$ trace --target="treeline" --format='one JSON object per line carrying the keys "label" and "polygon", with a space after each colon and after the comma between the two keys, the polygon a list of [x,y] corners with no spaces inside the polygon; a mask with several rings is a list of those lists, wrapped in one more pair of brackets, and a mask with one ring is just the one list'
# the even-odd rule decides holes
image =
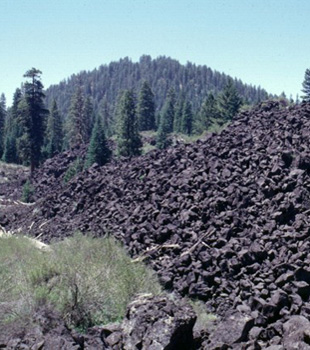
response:
{"label": "treeline", "polygon": [[[43,161],[66,149],[73,148],[80,144],[89,144],[85,168],[95,162],[102,166],[111,159],[112,152],[108,145],[107,139],[115,135],[117,155],[129,157],[141,154],[142,143],[140,133],[146,131],[156,131],[156,146],[162,149],[169,145],[171,133],[179,133],[189,135],[200,134],[214,125],[222,125],[230,121],[244,104],[256,102],[268,96],[264,90],[251,87],[220,73],[214,72],[207,67],[191,65],[183,66],[173,59],[163,57],[153,60],[148,56],[143,56],[137,64],[125,59],[117,63],[112,63],[90,73],[85,72],[73,77],[67,82],[44,91],[40,71],[33,68],[24,75],[25,81],[20,89],[16,89],[11,107],[7,109],[4,94],[0,99],[0,157],[4,162],[31,165],[31,172]],[[111,87],[101,79],[110,76]],[[136,88],[122,89],[122,86],[137,86]],[[241,96],[240,89],[247,93]],[[150,79],[142,81],[143,76]]]}
{"label": "treeline", "polygon": [[[93,112],[92,103],[89,97],[85,97],[82,91],[81,84],[78,84],[75,92],[71,98],[70,116],[66,120],[61,116],[55,99],[51,104],[49,110],[45,104],[45,95],[41,78],[42,72],[35,67],[25,73],[24,77],[28,80],[22,84],[22,88],[17,88],[14,94],[12,106],[6,109],[6,99],[2,93],[0,103],[0,159],[8,163],[30,165],[31,172],[45,160],[68,148],[73,148],[81,144],[89,144],[89,150],[85,166],[89,166],[95,162],[99,163],[100,165],[109,160],[111,153],[108,147],[100,116],[95,116]],[[100,159],[96,158],[100,151]]]}
{"label": "treeline", "polygon": [[[63,81],[57,85],[53,85],[47,89],[46,94],[47,104],[49,105],[55,99],[63,116],[68,116],[70,108],[70,99],[74,92],[79,79],[81,81],[84,94],[91,97],[95,112],[99,111],[103,103],[106,103],[110,113],[113,113],[118,99],[119,91],[131,89],[138,91],[142,88],[143,82],[147,81],[154,94],[154,100],[157,114],[161,111],[164,105],[169,90],[173,89],[177,99],[183,94],[191,103],[194,114],[198,112],[206,96],[211,92],[215,97],[224,89],[231,77],[223,73],[218,72],[204,65],[203,66],[190,63],[183,65],[176,60],[164,56],[153,59],[149,56],[145,55],[140,58],[139,62],[133,62],[128,58],[124,58],[117,62],[113,62],[108,65],[103,65],[92,71],[82,71],[81,73],[72,75],[69,79]],[[234,79],[233,81],[238,93],[242,98],[245,104],[254,104],[270,97],[264,89],[243,83],[240,79]]]}
{"label": "treeline", "polygon": [[155,95],[146,80],[137,95],[133,90],[120,91],[113,114],[110,113],[106,98],[98,112],[94,111],[92,98],[84,93],[81,78],[77,83],[74,93],[70,98],[70,106],[67,118],[62,117],[55,99],[51,102],[49,110],[45,107],[44,101],[45,97],[39,69],[31,68],[24,76],[27,80],[20,89],[16,89],[11,107],[6,111],[5,98],[2,94],[0,105],[0,156],[4,162],[31,165],[31,172],[43,161],[66,149],[73,148],[81,144],[89,144],[85,167],[89,166],[96,162],[101,166],[110,160],[112,153],[108,146],[107,137],[116,135],[117,152],[119,156],[133,156],[141,154],[142,143],[140,133],[144,131],[157,131],[157,148],[166,148],[169,144],[169,133],[181,133],[189,135],[207,130],[214,123],[226,123],[236,114],[242,105],[242,101],[231,78],[221,93],[215,96],[210,92],[202,104],[198,113],[194,113],[191,101],[182,93],[178,98],[173,87],[168,92],[161,113],[156,113]]}

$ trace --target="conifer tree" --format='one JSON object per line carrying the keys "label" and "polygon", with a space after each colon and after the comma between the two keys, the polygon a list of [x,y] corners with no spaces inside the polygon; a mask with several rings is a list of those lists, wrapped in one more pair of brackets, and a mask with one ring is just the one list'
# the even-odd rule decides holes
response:
{"label": "conifer tree", "polygon": [[102,119],[98,114],[93,128],[91,137],[89,145],[86,159],[85,166],[87,168],[93,164],[96,163],[101,166],[105,164],[110,160],[112,153],[108,145],[105,135],[102,123]]}
{"label": "conifer tree", "polygon": [[99,115],[103,116],[102,117],[102,122],[103,130],[105,131],[105,135],[108,137],[110,137],[113,135],[114,131],[114,124],[112,116],[111,112],[110,114],[109,104],[108,104],[106,96],[104,96],[104,97],[101,101],[99,107]]}
{"label": "conifer tree", "polygon": [[22,98],[22,94],[20,89],[16,89],[15,94],[14,92],[12,107],[8,111],[6,119],[5,128],[4,149],[4,153],[2,158],[5,162],[10,163],[20,163],[18,156],[17,144],[17,140],[22,134],[22,128],[18,121],[18,112],[19,114],[18,106]]}
{"label": "conifer tree", "polygon": [[138,123],[139,127],[139,131],[154,130],[155,128],[155,112],[154,95],[149,85],[145,80],[140,91],[138,99],[137,110]]}
{"label": "conifer tree", "polygon": [[233,83],[233,79],[229,79],[228,82],[224,88],[222,93],[219,95],[218,102],[220,114],[224,122],[230,121],[238,112],[242,104],[242,101]]}
{"label": "conifer tree", "polygon": [[304,80],[302,84],[302,92],[305,94],[302,97],[304,101],[309,102],[310,102],[310,69],[306,69],[305,74]]}
{"label": "conifer tree", "polygon": [[48,117],[46,134],[47,138],[46,151],[47,157],[50,158],[62,151],[63,133],[62,121],[57,105],[56,100],[54,100]]}
{"label": "conifer tree", "polygon": [[[30,163],[31,173],[32,174],[35,168],[39,165],[41,158],[41,149],[43,145],[46,120],[46,116],[48,112],[44,106],[43,100],[45,96],[43,92],[43,86],[40,79],[42,72],[37,69],[33,68],[26,72],[24,77],[29,79],[31,79],[24,84],[25,93],[24,94],[24,98],[20,103],[22,112],[20,115],[23,128],[23,134],[21,138],[21,142],[23,150],[24,160],[25,161]],[[25,147],[29,147],[26,151]]]}
{"label": "conifer tree", "polygon": [[183,106],[182,117],[181,131],[185,134],[190,135],[192,134],[193,124],[193,114],[191,105],[189,101],[186,101]]}
{"label": "conifer tree", "polygon": [[213,121],[217,119],[219,116],[219,111],[217,106],[217,102],[212,92],[208,94],[208,95],[201,106],[199,113],[199,117],[198,124],[196,127],[200,132],[202,132],[206,130],[212,125]]}
{"label": "conifer tree", "polygon": [[117,143],[117,151],[120,156],[133,156],[140,155],[141,153],[142,142],[138,130],[138,125],[137,121],[135,104],[133,90],[127,90],[123,93],[119,102],[118,111]]}
{"label": "conifer tree", "polygon": [[16,139],[16,143],[18,155],[18,157],[21,161],[22,164],[27,165],[31,165],[31,174],[35,167],[31,162],[32,154],[32,142],[31,137],[33,128],[32,125],[31,112],[30,107],[25,97],[23,97],[18,105],[18,122],[22,127],[22,131],[21,136]]}
{"label": "conifer tree", "polygon": [[12,135],[9,135],[5,137],[4,152],[2,159],[6,162],[9,163],[17,163],[18,161],[17,151],[16,140]]}
{"label": "conifer tree", "polygon": [[185,101],[184,95],[182,93],[181,97],[180,97],[175,109],[174,122],[174,126],[173,128],[174,132],[179,133],[181,132],[182,128],[182,121],[183,109]]}
{"label": "conifer tree", "polygon": [[6,111],[6,102],[4,94],[2,94],[0,100],[0,159],[1,159],[4,153],[5,131]]}
{"label": "conifer tree", "polygon": [[83,123],[85,126],[85,131],[83,141],[86,143],[88,143],[90,139],[92,131],[94,124],[94,114],[93,105],[90,96],[88,96],[84,99],[83,114]]}
{"label": "conifer tree", "polygon": [[87,141],[88,127],[85,122],[84,105],[84,96],[80,80],[72,97],[71,102],[69,118],[69,127],[68,134],[69,144],[71,148],[73,148],[78,145]]}
{"label": "conifer tree", "polygon": [[167,119],[166,119],[161,116],[159,125],[157,133],[156,143],[156,147],[159,149],[164,149],[168,147],[169,145],[168,134],[169,136],[167,121]]}
{"label": "conifer tree", "polygon": [[170,89],[167,95],[161,116],[161,121],[159,122],[165,124],[165,128],[167,133],[169,133],[173,132],[174,121],[175,107],[175,94],[174,89]]}

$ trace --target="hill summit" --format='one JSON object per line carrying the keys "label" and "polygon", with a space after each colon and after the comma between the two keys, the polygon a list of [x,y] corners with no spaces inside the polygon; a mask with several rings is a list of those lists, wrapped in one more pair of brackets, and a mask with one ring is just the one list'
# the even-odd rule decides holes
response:
{"label": "hill summit", "polygon": [[[166,97],[170,88],[173,88],[177,96],[181,95],[185,96],[187,100],[191,101],[194,112],[198,111],[203,101],[210,92],[216,94],[221,92],[231,77],[223,73],[213,70],[205,65],[196,65],[189,62],[184,66],[178,61],[169,57],[162,56],[154,59],[147,55],[143,55],[138,62],[133,62],[127,57],[107,65],[102,65],[98,68],[91,71],[83,71],[78,74],[74,74],[67,79],[56,85],[51,86],[46,90],[47,102],[49,106],[55,98],[62,115],[67,116],[70,106],[70,98],[74,93],[77,83],[80,82],[83,86],[84,92],[87,96],[91,96],[93,101],[95,112],[100,108],[100,104],[105,100],[108,104],[111,111],[113,111],[120,91],[128,89],[140,90],[144,81],[148,82],[155,96],[155,104],[158,112],[162,109]],[[234,83],[240,95],[246,103],[253,104],[265,100],[268,96],[267,92],[259,86],[257,87],[244,83],[239,79],[235,78]]]}

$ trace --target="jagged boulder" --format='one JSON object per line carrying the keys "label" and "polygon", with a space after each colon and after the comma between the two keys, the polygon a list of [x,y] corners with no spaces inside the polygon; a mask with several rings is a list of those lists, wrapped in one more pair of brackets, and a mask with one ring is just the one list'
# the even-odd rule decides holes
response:
{"label": "jagged boulder", "polygon": [[33,315],[33,320],[27,325],[17,323],[16,325],[7,327],[2,327],[0,331],[0,347],[9,350],[23,349],[24,350],[34,350],[32,349],[41,350],[41,349],[48,350],[53,350],[57,349],[66,350],[83,350],[83,345],[79,339],[74,339],[71,334],[71,333],[57,313],[50,310],[44,310],[40,310]]}
{"label": "jagged boulder", "polygon": [[129,304],[125,318],[120,327],[113,330],[109,329],[108,336],[104,339],[112,349],[129,350],[189,350],[194,349],[193,328],[197,317],[189,304],[180,300],[172,300],[165,296],[157,296],[143,295]]}
{"label": "jagged boulder", "polygon": [[288,321],[284,323],[283,328],[283,346],[285,350],[310,350],[310,321],[306,318],[302,316],[295,315],[290,317]]}

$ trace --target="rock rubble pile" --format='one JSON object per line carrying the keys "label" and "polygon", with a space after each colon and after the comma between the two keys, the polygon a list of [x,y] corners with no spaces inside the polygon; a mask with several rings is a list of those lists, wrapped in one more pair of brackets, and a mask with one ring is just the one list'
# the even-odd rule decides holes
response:
{"label": "rock rubble pile", "polygon": [[[230,126],[219,134],[209,135],[205,140],[190,144],[182,144],[165,151],[155,150],[144,156],[102,167],[94,166],[77,176],[61,188],[51,184],[48,191],[42,189],[43,184],[49,184],[48,165],[37,182],[38,193],[45,193],[37,202],[35,208],[29,208],[27,213],[7,225],[13,229],[21,226],[29,232],[47,241],[67,235],[77,230],[93,233],[98,236],[109,233],[122,240],[133,257],[146,260],[157,272],[164,286],[180,294],[203,300],[209,311],[218,315],[222,320],[214,334],[221,334],[216,339],[211,335],[204,345],[206,349],[281,349],[284,338],[289,339],[289,327],[302,319],[310,317],[310,125],[310,104],[304,104],[293,107],[283,108],[276,102],[266,102],[250,111],[240,113]],[[305,350],[310,348],[310,338],[298,331]],[[229,338],[221,330],[224,325],[231,328],[234,335]]]}

